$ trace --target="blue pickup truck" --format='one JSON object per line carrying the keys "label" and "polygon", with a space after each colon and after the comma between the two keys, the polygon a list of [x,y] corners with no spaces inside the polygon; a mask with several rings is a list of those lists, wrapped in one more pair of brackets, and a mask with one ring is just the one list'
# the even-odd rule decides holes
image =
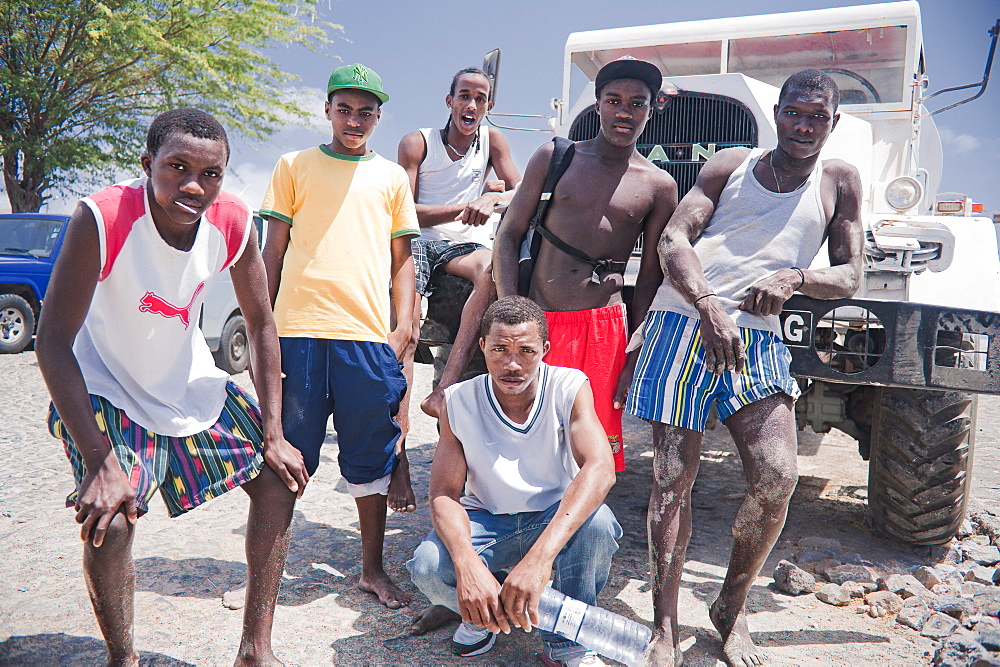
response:
{"label": "blue pickup truck", "polygon": [[21,213],[0,215],[0,353],[17,353],[26,348],[32,339],[36,322],[58,252],[61,248],[69,216],[52,214]]}
{"label": "blue pickup truck", "polygon": [[[16,214],[0,214],[0,354],[22,352],[31,342],[56,258],[62,246],[69,216],[57,214],[20,213]],[[249,355],[245,326],[228,273],[213,282],[206,294],[199,320],[199,324],[220,368],[230,373],[240,373],[246,368]],[[259,218],[255,218],[259,228]]]}

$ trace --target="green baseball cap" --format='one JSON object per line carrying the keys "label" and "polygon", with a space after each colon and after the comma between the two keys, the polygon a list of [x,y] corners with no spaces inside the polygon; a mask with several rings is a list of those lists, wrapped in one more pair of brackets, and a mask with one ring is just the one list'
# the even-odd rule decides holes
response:
{"label": "green baseball cap", "polygon": [[339,89],[357,89],[372,93],[383,103],[388,101],[389,97],[382,89],[382,81],[380,76],[373,70],[359,63],[346,65],[336,68],[331,75],[328,82],[327,95]]}

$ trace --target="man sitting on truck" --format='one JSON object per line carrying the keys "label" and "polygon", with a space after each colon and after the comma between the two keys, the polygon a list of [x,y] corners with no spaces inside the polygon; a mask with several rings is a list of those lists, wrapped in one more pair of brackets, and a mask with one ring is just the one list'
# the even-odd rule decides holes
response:
{"label": "man sitting on truck", "polygon": [[[604,65],[595,78],[596,105],[600,120],[600,133],[593,139],[575,144],[572,160],[553,191],[544,224],[550,234],[578,251],[575,257],[546,238],[541,245],[527,296],[536,301],[546,313],[552,346],[545,363],[582,369],[592,384],[596,408],[615,459],[616,471],[625,470],[621,420],[624,401],[638,354],[626,358],[626,311],[622,296],[625,266],[640,235],[645,240],[631,311],[631,330],[642,321],[662,276],[655,245],[678,200],[675,179],[646,159],[635,148],[650,115],[651,103],[663,83],[659,68],[645,61],[625,58]],[[555,147],[551,141],[536,151],[497,235],[494,251],[494,270],[499,298],[517,293],[519,247],[539,202]],[[580,255],[602,259],[581,260]]]}
{"label": "man sitting on truck", "polygon": [[[641,351],[626,410],[653,423],[654,475],[648,518],[654,589],[654,640],[650,664],[671,665],[680,657],[677,612],[678,594],[691,527],[690,491],[697,475],[704,427],[712,404],[732,435],[743,463],[747,492],[734,521],[731,561],[722,588],[709,613],[722,637],[725,662],[742,667],[761,664],[765,658],[750,638],[744,607],[748,592],[782,529],[797,478],[794,404],[800,391],[789,369],[791,356],[780,339],[778,315],[795,290],[818,299],[847,298],[857,290],[862,275],[861,184],[857,169],[839,160],[820,160],[820,151],[837,124],[839,93],[833,79],[818,70],[807,70],[791,75],[782,86],[774,112],[778,145],[772,150],[733,148],[720,151],[706,162],[693,188],[683,197],[660,239],[659,254],[668,279],[659,287],[640,333]],[[808,269],[824,240],[828,240],[830,267],[812,270]]]}
{"label": "man sitting on truck", "polygon": [[[615,480],[612,458],[595,411],[589,381],[580,370],[547,365],[541,361],[549,347],[546,318],[537,304],[521,296],[500,299],[487,309],[479,333],[488,373],[447,388],[440,416],[441,432],[431,471],[430,503],[433,528],[407,565],[415,584],[433,602],[461,615],[462,621],[452,639],[452,652],[465,657],[483,654],[491,648],[499,631],[509,633],[512,626],[528,631],[538,623],[538,600],[550,577],[557,591],[592,605],[607,580],[622,530],[610,509],[602,502]],[[604,665],[594,653],[554,633],[542,632],[546,665]],[[509,570],[501,586],[494,574]]]}

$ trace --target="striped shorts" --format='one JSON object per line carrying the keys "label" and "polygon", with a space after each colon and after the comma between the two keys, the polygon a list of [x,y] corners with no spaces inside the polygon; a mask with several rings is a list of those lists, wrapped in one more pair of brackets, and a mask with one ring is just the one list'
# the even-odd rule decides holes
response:
{"label": "striped shorts", "polygon": [[[109,442],[121,466],[136,491],[136,501],[140,514],[148,512],[148,504],[158,489],[171,517],[175,517],[254,478],[263,466],[261,416],[255,400],[231,381],[227,385],[227,398],[219,419],[212,427],[194,435],[183,437],[172,437],[155,434],[129,419],[124,412],[99,395],[90,396],[99,429]],[[49,431],[53,436],[62,440],[76,479],[76,490],[66,498],[67,507],[75,506],[81,484],[87,472],[84,460],[56,411],[50,403],[48,419]]]}
{"label": "striped shorts", "polygon": [[741,372],[727,371],[717,376],[705,366],[705,352],[700,335],[700,320],[669,311],[651,311],[642,327],[643,344],[626,405],[626,411],[641,418],[703,432],[713,403],[722,421],[744,406],[772,395],[783,392],[795,400],[800,393],[797,383],[790,373],[791,354],[773,332],[740,327],[740,331],[747,360]]}

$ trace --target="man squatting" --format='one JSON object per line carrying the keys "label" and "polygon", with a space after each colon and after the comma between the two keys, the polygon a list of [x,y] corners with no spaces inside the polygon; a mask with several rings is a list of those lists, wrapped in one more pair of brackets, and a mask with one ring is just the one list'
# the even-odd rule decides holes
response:
{"label": "man squatting", "polygon": [[[712,404],[733,437],[742,461],[748,490],[733,522],[733,550],[724,583],[709,613],[722,637],[725,662],[742,667],[761,664],[766,657],[751,641],[744,610],[748,592],[781,531],[797,479],[794,405],[800,390],[789,372],[790,354],[781,341],[777,314],[794,291],[819,299],[846,298],[856,292],[861,276],[860,179],[856,168],[839,160],[819,160],[820,152],[838,121],[839,91],[831,78],[820,71],[808,70],[791,75],[782,86],[774,112],[778,144],[774,150],[731,148],[710,157],[667,225],[658,247],[665,276],[633,345],[643,342],[626,410],[653,423],[654,477],[648,513],[649,539],[654,588],[654,642],[649,661],[655,665],[671,665],[680,660],[677,611],[678,594],[691,527],[690,493],[698,471],[703,431]],[[807,270],[825,239],[828,243],[830,267]]]}

